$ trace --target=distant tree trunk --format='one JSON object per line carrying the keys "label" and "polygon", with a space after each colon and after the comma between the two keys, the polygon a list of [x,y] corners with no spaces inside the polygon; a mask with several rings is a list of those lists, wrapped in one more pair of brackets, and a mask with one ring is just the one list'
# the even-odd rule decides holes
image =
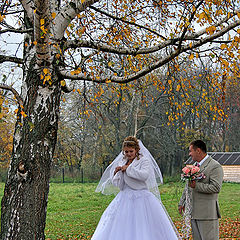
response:
{"label": "distant tree trunk", "polygon": [[84,151],[84,143],[82,143],[80,149],[80,154],[78,162],[78,170],[80,171],[82,163]]}

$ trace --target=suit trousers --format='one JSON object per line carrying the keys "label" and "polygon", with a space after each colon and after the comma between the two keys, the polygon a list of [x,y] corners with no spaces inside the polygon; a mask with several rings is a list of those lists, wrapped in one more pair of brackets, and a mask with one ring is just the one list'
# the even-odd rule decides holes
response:
{"label": "suit trousers", "polygon": [[191,222],[192,230],[193,240],[219,240],[219,221],[218,219],[214,220],[200,220],[192,219]]}

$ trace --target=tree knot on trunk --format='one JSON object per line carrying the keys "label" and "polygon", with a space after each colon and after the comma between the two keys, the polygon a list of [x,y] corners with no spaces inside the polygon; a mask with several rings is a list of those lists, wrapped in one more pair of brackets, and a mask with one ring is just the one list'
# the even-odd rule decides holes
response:
{"label": "tree knot on trunk", "polygon": [[26,169],[24,164],[23,163],[19,163],[17,174],[18,178],[18,180],[22,180],[20,179],[26,180],[27,179],[28,171]]}

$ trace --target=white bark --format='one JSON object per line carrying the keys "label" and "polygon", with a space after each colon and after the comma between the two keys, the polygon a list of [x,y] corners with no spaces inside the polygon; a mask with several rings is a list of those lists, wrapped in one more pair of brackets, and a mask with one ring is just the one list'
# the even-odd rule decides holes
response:
{"label": "white bark", "polygon": [[34,12],[34,8],[35,10],[34,6],[34,2],[31,0],[19,0],[21,3],[26,12],[28,17],[33,24]]}
{"label": "white bark", "polygon": [[75,0],[74,3],[75,6],[69,4],[58,13],[55,20],[55,26],[53,30],[55,39],[58,40],[62,39],[63,36],[66,29],[69,24],[77,15],[79,13],[83,11],[88,7],[95,3],[101,1],[99,0],[85,0],[82,4],[81,0]]}

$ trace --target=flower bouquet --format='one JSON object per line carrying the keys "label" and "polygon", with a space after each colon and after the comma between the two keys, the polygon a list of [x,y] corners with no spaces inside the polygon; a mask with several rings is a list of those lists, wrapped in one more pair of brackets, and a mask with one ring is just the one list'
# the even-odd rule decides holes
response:
{"label": "flower bouquet", "polygon": [[191,181],[198,180],[206,177],[205,176],[203,173],[200,173],[200,168],[197,166],[191,165],[187,165],[189,166],[185,166],[182,170],[183,173],[181,175],[181,179],[183,180],[187,180]]}
{"label": "flower bouquet", "polygon": [[198,166],[190,165],[186,165],[182,170],[181,179],[183,180],[187,180],[187,183],[184,190],[186,198],[185,199],[185,209],[183,215],[183,224],[182,228],[183,238],[188,240],[191,232],[191,221],[192,203],[191,205],[192,197],[192,193],[189,189],[189,182],[190,184],[192,180],[193,181],[206,178],[206,176],[202,173],[200,173],[200,169]]}

